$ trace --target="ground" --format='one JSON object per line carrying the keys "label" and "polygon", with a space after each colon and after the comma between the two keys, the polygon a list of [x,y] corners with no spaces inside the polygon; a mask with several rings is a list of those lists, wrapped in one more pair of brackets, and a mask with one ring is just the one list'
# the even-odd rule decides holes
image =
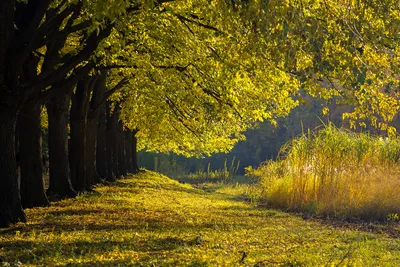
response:
{"label": "ground", "polygon": [[258,207],[246,202],[232,190],[222,187],[206,190],[178,182],[156,173],[146,171],[136,176],[120,180],[110,185],[96,188],[94,192],[83,194],[74,199],[53,203],[52,207],[27,209],[28,224],[18,224],[8,229],[0,230],[0,266],[106,266],[400,266],[400,239],[390,234],[330,225],[323,222],[304,219],[300,216]]}

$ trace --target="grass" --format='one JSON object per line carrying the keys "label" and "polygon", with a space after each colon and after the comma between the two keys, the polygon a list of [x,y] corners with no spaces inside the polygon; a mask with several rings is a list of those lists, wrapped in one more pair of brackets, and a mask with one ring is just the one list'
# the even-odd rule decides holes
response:
{"label": "grass", "polygon": [[305,220],[298,216],[254,206],[242,200],[235,187],[220,184],[208,190],[197,189],[187,184],[181,184],[162,175],[147,171],[131,178],[117,181],[110,186],[97,187],[95,192],[81,195],[75,199],[56,202],[50,207],[25,210],[30,221],[26,224],[18,224],[8,229],[0,230],[0,265],[7,266],[396,266],[400,265],[400,240],[384,233],[371,232],[344,227],[336,227],[317,221]]}
{"label": "grass", "polygon": [[192,184],[217,183],[230,183],[241,182],[238,180],[249,180],[249,178],[243,177],[238,176],[237,173],[240,165],[240,161],[236,161],[235,156],[229,164],[227,159],[225,159],[223,167],[218,169],[212,169],[211,164],[209,162],[206,168],[199,167],[195,172],[190,172],[177,162],[168,160],[160,160],[158,171],[163,174],[182,182]]}
{"label": "grass", "polygon": [[261,177],[258,190],[262,192],[257,197],[271,207],[276,207],[330,217],[386,221],[398,221],[400,212],[400,139],[396,138],[389,139],[371,136],[367,134],[357,134],[328,125],[327,127],[313,134],[306,134],[293,141],[283,148],[284,159],[266,163],[255,170],[249,170],[250,175]]}

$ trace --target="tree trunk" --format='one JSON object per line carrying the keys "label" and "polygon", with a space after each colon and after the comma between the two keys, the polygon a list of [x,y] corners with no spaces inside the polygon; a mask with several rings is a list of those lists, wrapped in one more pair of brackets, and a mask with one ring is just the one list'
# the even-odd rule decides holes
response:
{"label": "tree trunk", "polygon": [[[32,98],[25,102],[20,111],[17,124],[18,128],[18,133],[20,143],[19,148],[21,178],[20,183],[20,191],[22,206],[25,208],[29,208],[37,206],[47,206],[50,204],[45,193],[43,177],[43,167],[41,125],[41,116],[42,106],[44,102],[38,96]],[[23,67],[23,76],[20,80],[25,82],[37,78],[37,69],[39,62],[39,58],[31,54],[26,60]],[[40,91],[39,91],[34,94],[39,95]]]}
{"label": "tree trunk", "polygon": [[110,131],[111,142],[112,156],[112,164],[113,172],[117,178],[120,178],[121,175],[119,167],[119,155],[118,142],[118,138],[117,125],[115,125],[116,123],[114,122]]}
{"label": "tree trunk", "polygon": [[43,178],[42,144],[41,129],[41,115],[42,105],[36,100],[35,103],[27,104],[21,109],[18,119],[19,138],[20,142],[19,149],[21,172],[21,182],[20,187],[21,203],[24,208],[29,208],[39,206],[47,206],[50,204],[45,193]]}
{"label": "tree trunk", "polygon": [[132,153],[131,148],[132,150],[132,131],[128,130],[124,132],[125,148],[126,166],[128,174],[129,173],[133,173]]}
{"label": "tree trunk", "polygon": [[68,113],[70,101],[70,94],[59,94],[61,95],[54,96],[50,98],[46,105],[48,114],[49,124],[48,138],[49,154],[49,165],[50,163],[49,174],[50,182],[47,192],[48,196],[52,195],[63,198],[66,197],[75,197],[76,193],[73,189],[71,181],[68,152]]}
{"label": "tree trunk", "polygon": [[[15,223],[19,221],[26,222],[26,218],[21,205],[21,201],[17,181],[15,145],[15,132],[17,112],[6,108],[1,107],[0,112],[0,191],[0,228],[8,227],[10,223]],[[6,90],[5,85],[0,91]]]}
{"label": "tree trunk", "polygon": [[106,178],[107,176],[107,155],[108,151],[106,149],[106,121],[105,106],[103,105],[100,110],[98,128],[97,135],[96,156],[96,169],[98,173],[102,178]]}
{"label": "tree trunk", "polygon": [[120,107],[118,106],[115,107],[113,112],[111,115],[110,105],[108,105],[107,108],[107,151],[111,151],[112,155],[111,165],[114,176],[119,178],[121,175],[119,165],[120,161],[119,157],[120,157],[118,142],[119,135],[118,134],[118,126],[119,128],[118,122]]}
{"label": "tree trunk", "polygon": [[81,191],[90,190],[90,184],[88,180],[86,166],[87,155],[86,144],[87,116],[87,102],[89,98],[91,77],[86,77],[78,82],[75,93],[72,97],[72,103],[70,113],[70,137],[71,135],[69,150],[69,155],[71,174],[71,182],[76,191]]}
{"label": "tree trunk", "polygon": [[[14,30],[14,26],[15,4],[15,0],[8,0],[6,1],[2,0],[0,3],[0,73],[2,74],[5,72],[6,66],[10,62],[6,62],[9,60],[9,46],[11,42]],[[1,87],[0,90],[4,90]]]}
{"label": "tree trunk", "polygon": [[107,102],[106,109],[106,116],[107,120],[106,127],[107,127],[106,134],[106,159],[107,171],[106,180],[109,181],[115,181],[116,177],[116,173],[114,171],[114,163],[115,161],[114,148],[113,117],[111,113],[111,109],[110,104],[111,103]]}
{"label": "tree trunk", "polygon": [[137,130],[134,130],[132,133],[132,148],[131,146],[132,156],[133,172],[131,173],[135,174],[139,172],[138,162],[137,153],[137,140],[136,136]]}
{"label": "tree trunk", "polygon": [[97,141],[98,119],[98,114],[95,114],[88,116],[87,120],[86,141],[87,152],[86,159],[86,174],[90,184],[94,185],[103,181],[99,175],[96,170],[96,147]]}
{"label": "tree trunk", "polygon": [[73,187],[76,191],[81,192],[89,189],[88,183],[86,175],[86,166],[85,162],[86,154],[85,141],[86,143],[86,137],[85,133],[86,129],[86,120],[78,120],[70,119],[70,135],[69,154],[69,158],[71,173],[71,180]]}
{"label": "tree trunk", "polygon": [[119,165],[119,172],[123,177],[127,176],[126,158],[125,153],[125,136],[124,134],[122,122],[119,122],[118,125],[117,139],[118,149],[119,157],[118,155],[119,162],[118,167]]}
{"label": "tree trunk", "polygon": [[102,102],[105,96],[106,88],[107,71],[101,71],[92,89],[93,93],[90,102],[89,108],[87,112],[87,162],[87,175],[94,183],[98,183],[102,182],[101,176],[98,174],[96,166],[97,165],[96,156],[97,135],[101,106],[104,105]]}

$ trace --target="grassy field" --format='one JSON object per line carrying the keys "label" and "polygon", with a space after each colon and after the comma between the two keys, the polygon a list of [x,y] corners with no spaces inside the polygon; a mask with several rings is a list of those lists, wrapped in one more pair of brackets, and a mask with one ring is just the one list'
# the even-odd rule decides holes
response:
{"label": "grassy field", "polygon": [[193,266],[400,266],[400,239],[385,232],[385,225],[371,232],[368,227],[357,229],[353,227],[328,225],[325,221],[305,220],[299,216],[253,206],[243,200],[233,188],[221,185],[201,188],[195,188],[187,184],[181,184],[157,173],[145,172],[128,179],[121,180],[109,186],[97,187],[95,192],[81,195],[75,199],[58,202],[47,208],[38,208],[26,210],[29,223],[17,225],[11,228],[0,230],[0,266]]}

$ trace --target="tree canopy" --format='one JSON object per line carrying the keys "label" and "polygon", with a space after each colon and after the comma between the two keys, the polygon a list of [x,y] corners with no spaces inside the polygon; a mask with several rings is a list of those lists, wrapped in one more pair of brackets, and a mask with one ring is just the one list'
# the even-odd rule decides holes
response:
{"label": "tree canopy", "polygon": [[297,105],[300,89],[315,97],[326,99],[327,104],[323,112],[328,112],[328,105],[333,97],[336,102],[353,106],[353,110],[344,114],[354,127],[367,123],[393,134],[394,128],[387,125],[398,112],[398,96],[399,80],[398,76],[399,6],[398,2],[378,3],[369,1],[339,2],[308,1],[304,2],[272,1],[267,2],[259,1],[229,3],[221,1],[205,5],[201,1],[169,2],[158,9],[135,16],[133,35],[124,35],[130,44],[128,56],[134,69],[135,77],[125,96],[121,116],[129,128],[140,129],[138,135],[146,149],[165,152],[172,151],[189,155],[201,152],[209,153],[229,150],[236,141],[242,138],[241,131],[253,126],[255,121],[272,120],[278,116],[284,116]]}
{"label": "tree canopy", "polygon": [[246,22],[247,17],[243,17],[238,13],[233,12],[229,4],[200,5],[201,1],[194,1],[184,5],[180,3],[169,3],[160,10],[152,12],[144,12],[139,16],[135,16],[135,25],[143,26],[132,30],[131,35],[124,36],[130,45],[122,52],[126,55],[116,57],[125,61],[127,56],[131,62],[128,66],[133,66],[130,70],[134,72],[134,78],[129,87],[120,95],[124,100],[122,106],[122,117],[128,127],[138,129],[141,144],[151,150],[172,151],[188,155],[224,151],[232,148],[235,142],[243,137],[241,133],[247,128],[254,126],[256,121],[273,120],[278,116],[285,116],[296,103],[290,96],[299,88],[298,83],[293,76],[258,56],[265,49],[254,42],[252,25]]}

